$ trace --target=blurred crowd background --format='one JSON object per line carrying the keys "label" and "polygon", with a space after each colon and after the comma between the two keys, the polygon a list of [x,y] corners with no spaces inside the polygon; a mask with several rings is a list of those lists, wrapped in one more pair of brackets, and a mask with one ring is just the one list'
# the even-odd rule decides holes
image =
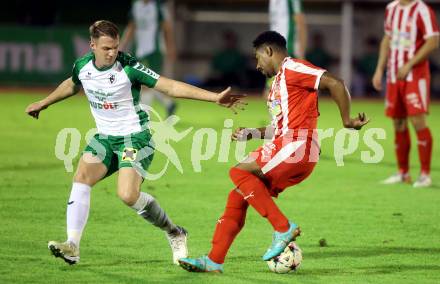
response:
{"label": "blurred crowd background", "polygon": [[[268,0],[169,0],[163,1],[167,8],[174,33],[176,51],[174,60],[166,60],[162,74],[197,85],[214,88],[221,88],[229,85],[256,94],[262,93],[266,80],[255,69],[255,61],[253,57],[252,42],[256,35],[269,28]],[[120,0],[94,1],[79,0],[73,1],[41,1],[15,0],[0,10],[0,86],[54,86],[70,74],[73,61],[88,51],[88,26],[97,19],[105,19],[115,22],[119,26],[122,34],[129,20],[129,12],[133,2]],[[303,9],[308,29],[306,59],[317,65],[337,74],[350,86],[352,95],[358,97],[379,97],[384,95],[373,90],[370,82],[376,66],[380,40],[383,35],[383,23],[385,7],[390,1],[370,0],[303,0]],[[440,55],[437,50],[431,57],[432,85],[432,97],[440,98]],[[440,1],[425,1],[435,10],[439,19]]]}

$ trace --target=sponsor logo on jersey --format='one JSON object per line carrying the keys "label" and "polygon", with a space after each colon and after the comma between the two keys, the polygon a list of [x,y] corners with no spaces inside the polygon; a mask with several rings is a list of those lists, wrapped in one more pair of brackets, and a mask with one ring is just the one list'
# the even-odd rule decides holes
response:
{"label": "sponsor logo on jersey", "polygon": [[92,108],[97,109],[112,110],[116,110],[118,107],[118,103],[114,102],[105,102],[101,103],[99,102],[89,101],[90,104]]}
{"label": "sponsor logo on jersey", "polygon": [[114,95],[114,93],[108,92],[108,93],[103,91],[102,89],[95,90],[87,89],[86,92],[88,95],[92,96],[98,100],[99,101],[103,103],[104,103],[107,101],[108,97],[110,97]]}
{"label": "sponsor logo on jersey", "polygon": [[281,101],[278,99],[274,99],[276,100],[271,101],[268,103],[270,112],[271,112],[272,116],[276,117],[276,116],[280,115],[282,111],[281,108]]}

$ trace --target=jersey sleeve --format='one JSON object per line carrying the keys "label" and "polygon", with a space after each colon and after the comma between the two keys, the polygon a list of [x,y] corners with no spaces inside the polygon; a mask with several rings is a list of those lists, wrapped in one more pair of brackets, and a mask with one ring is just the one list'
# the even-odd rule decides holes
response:
{"label": "jersey sleeve", "polygon": [[387,7],[386,11],[385,9],[384,27],[384,33],[389,36],[391,36],[391,32],[392,30],[390,16],[389,8]]}
{"label": "jersey sleeve", "polygon": [[80,70],[79,63],[80,62],[76,61],[73,66],[72,71],[72,81],[73,81],[75,85],[81,85],[81,81],[79,79],[79,72]]}
{"label": "jersey sleeve", "polygon": [[439,29],[437,20],[434,12],[430,7],[426,6],[420,9],[419,18],[417,19],[417,23],[418,29],[420,29],[424,39],[426,39],[433,36],[439,35]]}
{"label": "jersey sleeve", "polygon": [[160,76],[160,75],[138,62],[135,63],[135,64],[127,66],[124,68],[129,78],[132,83],[137,83],[143,85],[144,85],[150,88],[154,88]]}
{"label": "jersey sleeve", "polygon": [[167,8],[166,4],[161,1],[158,1],[158,12],[159,22],[168,21],[170,18],[169,12]]}
{"label": "jersey sleeve", "polygon": [[92,52],[89,52],[82,57],[77,59],[74,63],[72,70],[72,81],[73,81],[75,85],[80,85],[82,84],[80,78],[79,80],[79,75],[81,70],[88,62],[94,58],[94,56]]}
{"label": "jersey sleeve", "polygon": [[320,80],[322,76],[326,70],[315,66],[305,60],[297,61],[290,60],[285,63],[284,68],[285,79],[288,86],[293,86],[306,89],[313,90],[317,90],[319,87]]}

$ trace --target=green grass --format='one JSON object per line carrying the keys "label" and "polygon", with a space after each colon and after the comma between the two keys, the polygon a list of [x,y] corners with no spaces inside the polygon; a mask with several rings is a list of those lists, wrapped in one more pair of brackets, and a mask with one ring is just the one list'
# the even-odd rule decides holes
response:
{"label": "green grass", "polygon": [[[0,283],[22,282],[27,283],[172,283],[440,283],[440,186],[439,156],[440,126],[436,123],[440,118],[440,105],[433,105],[429,119],[434,139],[432,174],[435,185],[428,189],[415,189],[408,185],[384,186],[377,183],[395,170],[391,124],[383,115],[383,102],[354,101],[353,111],[365,111],[373,118],[369,127],[385,128],[388,139],[379,141],[385,150],[384,160],[378,164],[365,164],[360,162],[360,152],[366,146],[346,157],[344,167],[337,167],[333,155],[333,139],[324,140],[322,156],[314,172],[307,180],[283,193],[277,202],[286,215],[298,222],[304,231],[298,242],[304,252],[304,259],[301,269],[295,274],[277,275],[270,272],[260,258],[269,244],[272,231],[268,223],[250,208],[246,226],[233,245],[227,258],[224,275],[191,274],[171,264],[171,253],[163,233],[146,223],[116,197],[116,174],[100,183],[93,189],[90,218],[81,244],[81,263],[71,267],[50,255],[46,247],[48,240],[56,239],[61,240],[65,238],[65,209],[71,185],[72,173],[67,173],[62,162],[54,156],[55,137],[62,128],[75,127],[84,135],[94,125],[85,96],[72,98],[44,111],[38,121],[24,115],[24,106],[44,95],[1,94],[0,196]],[[218,148],[213,159],[201,162],[202,172],[194,172],[190,157],[193,134],[200,128],[207,127],[222,130],[224,118],[233,117],[235,126],[263,126],[267,118],[264,102],[251,100],[247,110],[235,116],[227,110],[205,103],[181,101],[177,114],[182,118],[177,125],[180,132],[194,125],[194,130],[179,143],[172,142],[182,162],[184,173],[180,173],[172,166],[160,180],[144,183],[143,189],[154,195],[176,223],[184,226],[190,231],[189,247],[192,257],[208,253],[214,226],[223,209],[227,194],[233,186],[228,177],[228,168],[236,162],[232,159],[236,144],[231,145],[231,159],[227,162],[217,162]],[[321,100],[320,128],[341,127],[336,106],[331,101]],[[419,165],[414,139],[411,157],[411,171],[413,178],[417,177]],[[159,170],[165,161],[159,153],[153,162],[152,169]],[[319,247],[320,238],[327,239],[328,247]],[[248,145],[248,151],[258,145],[257,141]]]}

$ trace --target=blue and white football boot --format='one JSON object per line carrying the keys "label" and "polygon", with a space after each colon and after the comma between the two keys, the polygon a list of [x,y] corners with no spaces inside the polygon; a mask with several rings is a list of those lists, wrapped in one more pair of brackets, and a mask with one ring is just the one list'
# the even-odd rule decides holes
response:
{"label": "blue and white football boot", "polygon": [[182,268],[190,272],[204,272],[223,273],[223,264],[219,264],[214,262],[210,260],[208,256],[203,256],[199,258],[183,258],[179,259],[179,263]]}
{"label": "blue and white football boot", "polygon": [[288,245],[290,242],[295,240],[297,236],[299,236],[301,232],[300,228],[295,224],[293,222],[289,222],[290,226],[289,230],[286,232],[282,233],[275,231],[273,235],[273,239],[272,244],[271,246],[263,256],[262,259],[265,261],[267,261],[280,254],[281,254]]}

